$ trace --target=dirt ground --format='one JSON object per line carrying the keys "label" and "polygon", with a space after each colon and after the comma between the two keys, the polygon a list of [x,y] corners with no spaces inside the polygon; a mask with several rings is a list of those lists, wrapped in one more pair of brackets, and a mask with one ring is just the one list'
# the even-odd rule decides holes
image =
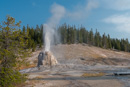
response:
{"label": "dirt ground", "polygon": [[115,51],[107,49],[108,50],[92,46],[88,46],[87,44],[73,44],[71,45],[61,45],[53,46],[51,50],[53,53],[53,54],[57,59],[59,63],[58,64],[58,65],[51,67],[41,66],[41,68],[39,71],[36,66],[37,64],[37,60],[38,54],[43,50],[37,50],[37,51],[32,53],[31,57],[29,57],[27,58],[31,65],[35,65],[31,68],[25,69],[20,71],[20,72],[29,74],[28,79],[26,82],[26,86],[23,87],[130,87],[130,76],[114,76],[113,73],[116,72],[130,72],[130,53],[124,52]]}

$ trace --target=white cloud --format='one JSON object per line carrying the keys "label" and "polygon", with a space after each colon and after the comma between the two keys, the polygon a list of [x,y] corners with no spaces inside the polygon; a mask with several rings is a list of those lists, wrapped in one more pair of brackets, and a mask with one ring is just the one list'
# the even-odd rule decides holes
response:
{"label": "white cloud", "polygon": [[88,0],[88,3],[87,0],[85,5],[81,5],[75,6],[76,8],[75,9],[77,10],[71,11],[67,11],[67,14],[66,15],[70,18],[76,20],[77,20],[87,17],[89,15],[90,11],[98,7],[98,3],[94,0]]}
{"label": "white cloud", "polygon": [[[128,13],[128,10],[130,10],[130,0],[100,0],[102,1],[98,0],[101,4],[101,6],[103,6],[105,8],[116,10],[121,12],[124,14],[119,14],[110,16],[107,18],[106,18],[102,20],[106,23],[113,24],[114,25],[116,30],[120,32],[130,33],[130,13]],[[125,12],[125,13],[122,12],[126,11]]]}
{"label": "white cloud", "polygon": [[114,15],[104,19],[103,21],[107,23],[114,24],[115,25],[115,29],[116,29],[121,32],[123,32],[130,33],[130,18],[129,14],[126,14],[122,15]]}
{"label": "white cloud", "polygon": [[126,10],[130,10],[130,0],[99,0],[97,1],[102,2],[102,5],[103,3],[105,7],[112,9],[121,11]]}

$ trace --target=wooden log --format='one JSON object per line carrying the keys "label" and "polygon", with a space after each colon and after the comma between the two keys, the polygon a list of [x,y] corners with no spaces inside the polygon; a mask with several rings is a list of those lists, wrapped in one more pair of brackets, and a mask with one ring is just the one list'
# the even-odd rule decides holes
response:
{"label": "wooden log", "polygon": [[130,72],[115,72],[114,75],[117,76],[126,75],[130,75]]}

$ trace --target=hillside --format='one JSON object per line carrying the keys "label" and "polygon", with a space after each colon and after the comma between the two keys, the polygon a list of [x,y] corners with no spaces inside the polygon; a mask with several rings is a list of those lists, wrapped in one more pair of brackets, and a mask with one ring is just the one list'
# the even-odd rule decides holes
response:
{"label": "hillside", "polygon": [[72,44],[70,45],[57,45],[52,47],[52,51],[59,63],[59,64],[50,68],[50,67],[43,66],[42,65],[40,70],[36,67],[37,63],[37,59],[38,55],[43,49],[37,51],[32,53],[31,57],[26,58],[30,61],[30,63],[32,68],[25,67],[28,68],[20,71],[20,72],[29,74],[28,79],[25,84],[24,87],[32,87],[30,86],[37,87],[129,87],[130,85],[130,81],[129,76],[120,77],[120,78],[113,76],[114,71],[115,72],[125,71],[130,71],[130,53],[124,52],[115,51],[107,49],[104,49],[92,46],[88,46],[87,44]]}
{"label": "hillside", "polygon": [[[86,44],[73,44],[69,45],[61,45],[53,46],[51,50],[52,50],[53,54],[58,60],[62,62],[62,60],[67,59],[69,63],[70,62],[70,60],[72,64],[73,63],[76,62],[72,60],[78,60],[83,62],[83,64],[93,65],[95,62],[95,64],[98,63],[110,65],[128,65],[130,61],[130,53],[121,51],[113,51],[113,50],[98,48],[100,47],[89,46]],[[31,57],[28,58],[28,60],[32,63],[36,63],[38,55],[43,49],[41,50],[37,50],[37,51],[32,53]],[[67,64],[67,61],[66,62]]]}

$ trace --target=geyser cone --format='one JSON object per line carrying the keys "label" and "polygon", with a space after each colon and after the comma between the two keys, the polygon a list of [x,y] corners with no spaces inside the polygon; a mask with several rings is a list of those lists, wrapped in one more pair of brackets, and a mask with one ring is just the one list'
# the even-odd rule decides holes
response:
{"label": "geyser cone", "polygon": [[53,66],[58,64],[57,60],[56,59],[52,54],[50,51],[45,51],[45,56],[44,65]]}

